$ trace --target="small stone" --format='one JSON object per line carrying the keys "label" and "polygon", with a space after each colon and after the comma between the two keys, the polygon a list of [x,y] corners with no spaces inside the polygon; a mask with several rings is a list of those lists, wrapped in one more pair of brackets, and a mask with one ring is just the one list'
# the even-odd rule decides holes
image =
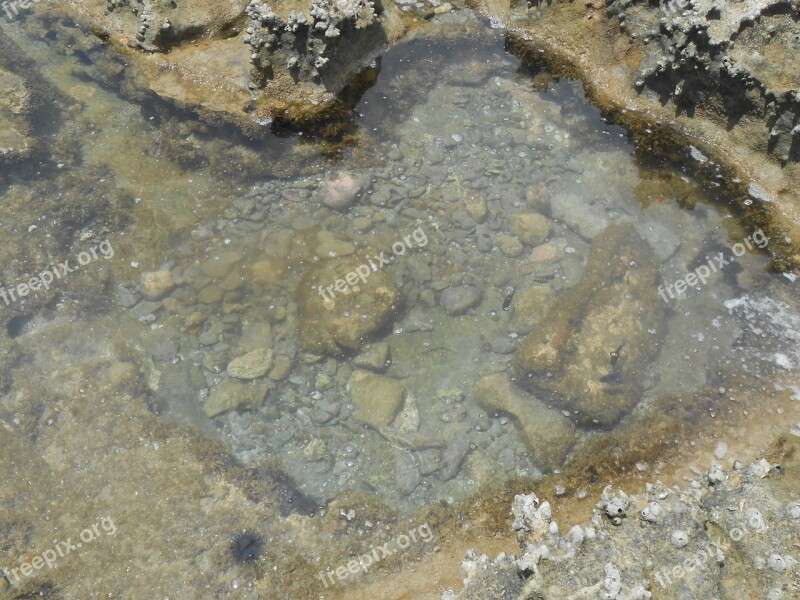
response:
{"label": "small stone", "polygon": [[259,348],[250,352],[231,361],[227,368],[227,375],[241,379],[255,379],[260,377],[267,373],[272,366],[273,358],[273,353],[272,349],[264,348]]}
{"label": "small stone", "polygon": [[487,214],[487,205],[483,196],[477,195],[471,195],[465,199],[467,211],[476,223],[482,223],[486,220]]}
{"label": "small stone", "polygon": [[363,371],[355,371],[350,378],[347,385],[351,397],[355,406],[352,416],[356,419],[368,424],[377,429],[388,426],[393,421],[404,404],[406,389],[403,383],[392,378],[373,374]]}
{"label": "small stone", "polygon": [[372,226],[372,220],[367,217],[355,217],[352,222],[354,228],[360,231],[365,231],[369,230]]}
{"label": "small stone", "polygon": [[325,442],[318,438],[312,438],[303,450],[305,460],[312,462],[321,460],[327,455],[327,448]]}
{"label": "small stone", "polygon": [[559,251],[557,245],[552,241],[542,244],[540,244],[533,249],[530,256],[530,261],[534,263],[545,263],[553,261],[558,257]]}
{"label": "small stone", "polygon": [[500,234],[495,237],[495,242],[502,252],[507,256],[513,258],[519,256],[523,251],[523,245],[516,237],[505,234]]}
{"label": "small stone", "polygon": [[254,410],[261,406],[265,400],[268,392],[267,384],[242,383],[226,380],[213,388],[208,400],[203,407],[204,413],[210,418],[232,410]]}
{"label": "small stone", "polygon": [[359,196],[368,190],[372,183],[371,176],[364,174],[358,174],[346,170],[337,172],[329,172],[318,190],[318,196],[323,205],[336,210],[343,210],[351,206]]}
{"label": "small stone", "polygon": [[353,359],[353,365],[359,368],[364,368],[379,372],[385,371],[389,364],[390,359],[388,343],[383,342],[376,342],[367,346],[364,351]]}
{"label": "small stone", "polygon": [[210,257],[199,265],[199,270],[208,277],[213,278],[218,278],[228,276],[235,270],[236,266],[241,260],[241,255],[233,250],[222,250],[218,253]]}
{"label": "small stone", "polygon": [[471,308],[479,304],[482,298],[482,291],[479,287],[471,285],[462,285],[445,289],[440,296],[440,303],[445,311],[452,316],[456,316],[464,314]]}
{"label": "small stone", "polygon": [[716,446],[714,453],[715,457],[719,460],[723,459],[727,453],[728,447],[725,442],[719,442]]}
{"label": "small stone", "polygon": [[174,287],[174,283],[172,273],[168,271],[154,271],[141,274],[141,288],[143,295],[149,299],[154,300],[160,298],[171,291]]}
{"label": "small stone", "polygon": [[198,311],[194,311],[187,317],[185,322],[187,327],[191,329],[195,328],[205,322],[206,318],[203,313]]}
{"label": "small stone", "polygon": [[512,233],[524,243],[530,245],[538,245],[545,241],[551,230],[552,224],[548,218],[538,213],[531,212],[514,215],[509,217],[509,226]]}
{"label": "small stone", "polygon": [[252,281],[258,284],[272,284],[278,282],[283,277],[286,272],[286,262],[284,259],[275,257],[267,257],[254,263],[251,267],[251,275]]}
{"label": "small stone", "polygon": [[162,307],[162,303],[154,301],[142,301],[132,308],[130,309],[129,313],[131,317],[138,320],[153,314]]}
{"label": "small stone", "polygon": [[135,305],[137,301],[136,297],[133,292],[132,292],[125,287],[120,284],[117,289],[117,298],[120,305],[124,308],[130,308]]}
{"label": "small stone", "polygon": [[290,357],[280,354],[274,357],[274,362],[272,368],[268,373],[269,378],[275,381],[281,381],[287,378],[291,372],[294,366],[294,362]]}
{"label": "small stone", "polygon": [[206,286],[198,293],[197,297],[200,302],[204,304],[217,304],[221,302],[224,295],[224,290],[217,285],[212,284]]}

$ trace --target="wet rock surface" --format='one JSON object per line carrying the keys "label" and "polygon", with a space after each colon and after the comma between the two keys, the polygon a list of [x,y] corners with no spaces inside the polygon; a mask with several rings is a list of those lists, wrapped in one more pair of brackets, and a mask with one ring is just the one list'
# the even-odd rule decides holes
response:
{"label": "wet rock surface", "polygon": [[0,105],[0,159],[5,163],[11,163],[19,161],[30,156],[35,145],[30,122],[31,113],[36,102],[33,92],[23,78],[0,68],[0,85],[4,91]]}

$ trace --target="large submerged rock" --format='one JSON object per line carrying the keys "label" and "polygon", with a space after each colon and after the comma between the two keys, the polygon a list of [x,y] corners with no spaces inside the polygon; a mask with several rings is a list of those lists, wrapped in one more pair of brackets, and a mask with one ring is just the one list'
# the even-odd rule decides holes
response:
{"label": "large submerged rock", "polygon": [[306,274],[298,285],[296,295],[300,311],[300,336],[303,347],[307,352],[322,353],[336,357],[360,351],[365,343],[376,337],[381,330],[391,323],[399,303],[399,292],[390,277],[383,271],[372,271],[367,267],[364,279],[356,275],[358,267],[363,275],[365,271],[359,255],[325,260]]}
{"label": "large submerged rock", "polygon": [[663,327],[665,306],[656,292],[660,279],[657,260],[653,252],[630,223],[610,225],[597,239],[591,250],[584,277],[557,301],[539,327],[526,337],[518,349],[514,361],[517,376],[523,385],[539,393],[541,398],[571,412],[575,420],[583,426],[611,427],[641,399],[646,369],[658,352],[658,341]]}

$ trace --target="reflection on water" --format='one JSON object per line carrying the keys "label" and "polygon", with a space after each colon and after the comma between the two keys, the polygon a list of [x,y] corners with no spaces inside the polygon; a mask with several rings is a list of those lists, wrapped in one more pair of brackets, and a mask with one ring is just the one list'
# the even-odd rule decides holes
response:
{"label": "reflection on water", "polygon": [[[2,310],[11,339],[3,353],[3,437],[17,437],[13,447],[38,453],[48,427],[68,427],[70,407],[90,389],[123,390],[130,403],[218,438],[252,473],[272,473],[285,513],[314,514],[334,500],[357,494],[402,512],[444,501],[451,504],[507,479],[559,473],[588,443],[639,413],[657,422],[663,396],[682,397],[685,411],[702,414],[708,407],[691,399],[712,389],[724,396],[737,386],[743,369],[765,378],[800,365],[798,314],[788,279],[763,271],[768,259],[755,243],[740,255],[734,245],[753,237],[691,174],[670,166],[639,168],[626,135],[586,104],[576,83],[529,76],[505,50],[499,33],[487,31],[463,37],[448,29],[441,39],[418,38],[384,55],[380,78],[354,109],[362,140],[333,163],[289,139],[275,142],[279,173],[253,180],[239,175],[241,166],[190,160],[219,148],[228,161],[258,157],[258,146],[236,151],[214,136],[203,138],[175,116],[162,128],[151,126],[137,107],[91,81],[82,80],[42,42],[30,43],[30,53],[64,101],[68,118],[55,135],[51,162],[41,173],[7,171],[1,222],[5,240],[4,279],[9,286],[108,237],[116,252],[114,259],[86,267],[53,290]],[[70,434],[101,437],[80,443],[90,464],[117,450],[115,437],[72,424]],[[75,460],[49,444],[38,481]],[[179,450],[157,456],[159,441],[141,441],[154,456],[136,460],[183,460]],[[703,272],[703,283],[689,279],[719,254],[736,259]],[[19,516],[43,540],[52,529]],[[360,507],[343,521],[379,519]],[[303,171],[284,177],[286,164],[303,160]],[[15,553],[30,548],[9,529]],[[114,504],[124,502],[110,490],[95,490]],[[135,535],[130,523],[117,537]],[[290,540],[273,538],[278,550]],[[146,418],[132,412],[129,423]]]}

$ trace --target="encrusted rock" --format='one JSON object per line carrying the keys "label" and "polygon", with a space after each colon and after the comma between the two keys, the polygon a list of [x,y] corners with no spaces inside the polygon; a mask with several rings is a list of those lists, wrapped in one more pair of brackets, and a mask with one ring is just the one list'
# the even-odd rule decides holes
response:
{"label": "encrusted rock", "polygon": [[312,0],[308,13],[293,11],[283,18],[279,17],[267,3],[260,0],[252,0],[245,11],[251,20],[244,40],[252,49],[251,59],[254,69],[254,79],[258,84],[272,79],[276,70],[288,71],[296,81],[307,81],[321,84],[330,92],[337,93],[355,76],[359,68],[371,57],[379,52],[387,41],[379,19],[383,9],[379,1],[367,0]]}

